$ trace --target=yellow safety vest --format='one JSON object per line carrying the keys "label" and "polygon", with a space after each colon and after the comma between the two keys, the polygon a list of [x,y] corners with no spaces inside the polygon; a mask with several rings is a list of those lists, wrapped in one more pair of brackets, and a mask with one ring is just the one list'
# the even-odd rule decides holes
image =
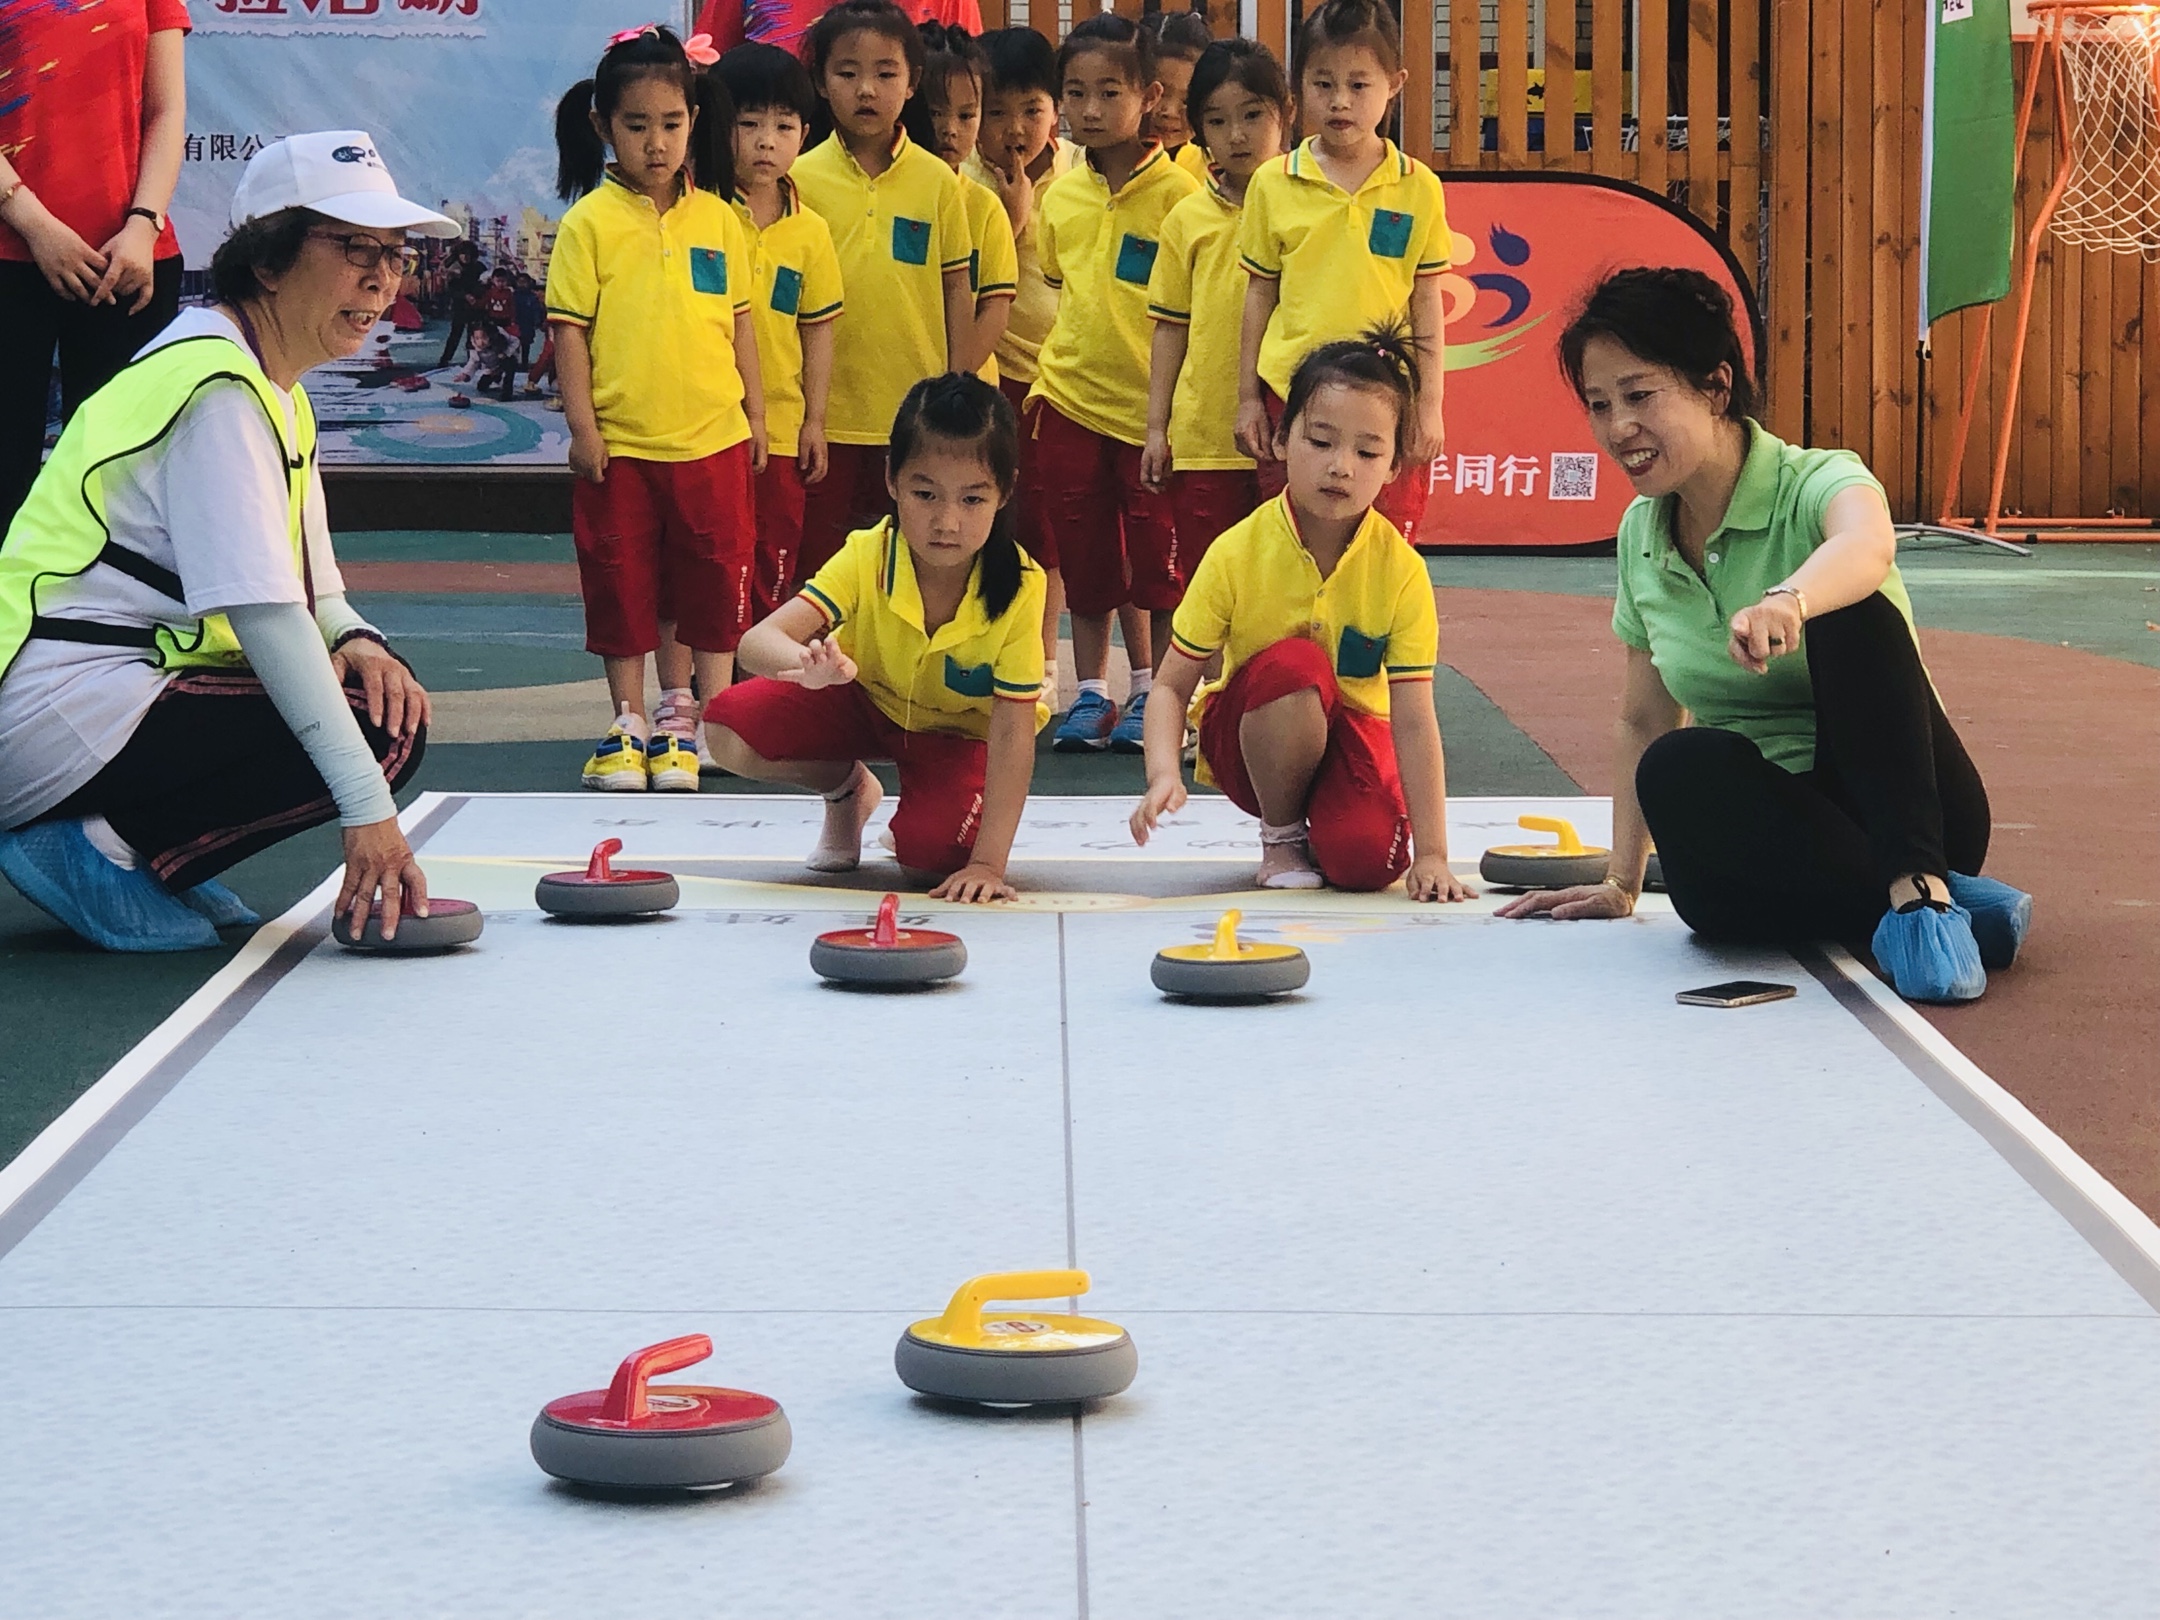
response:
{"label": "yellow safety vest", "polygon": [[[289,536],[297,575],[307,581],[302,515],[316,447],[315,418],[304,390],[293,388],[294,428],[289,432],[278,395],[251,352],[229,339],[208,335],[177,340],[131,362],[79,408],[0,543],[0,676],[31,638],[137,648],[160,669],[243,665],[244,658],[226,615],[188,616],[181,579],[110,533],[106,515],[108,492],[130,459],[152,450],[175,430],[200,389],[227,379],[249,386],[276,435],[287,471]],[[101,565],[117,569],[172,600],[174,613],[132,625],[47,616],[39,611],[39,593],[50,581],[71,579]]]}

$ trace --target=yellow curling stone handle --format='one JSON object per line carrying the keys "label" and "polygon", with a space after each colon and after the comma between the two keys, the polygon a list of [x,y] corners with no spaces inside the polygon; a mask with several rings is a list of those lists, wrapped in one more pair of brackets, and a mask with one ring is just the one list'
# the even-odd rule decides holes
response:
{"label": "yellow curling stone handle", "polygon": [[1186,945],[1167,947],[1159,954],[1179,960],[1237,963],[1280,959],[1300,954],[1297,947],[1278,944],[1241,942],[1238,932],[1243,913],[1236,908],[1225,912],[1219,921],[1211,943],[1207,945]]}
{"label": "yellow curling stone handle", "polygon": [[938,1324],[942,1333],[958,1340],[979,1336],[983,1305],[998,1300],[1030,1300],[1071,1297],[1086,1293],[1092,1284],[1088,1273],[1081,1270],[1043,1270],[1038,1271],[985,1274],[968,1279],[953,1294]]}
{"label": "yellow curling stone handle", "polygon": [[985,1320],[984,1306],[995,1301],[1056,1299],[1085,1293],[1092,1283],[1087,1271],[1062,1269],[988,1274],[969,1279],[955,1292],[942,1316],[915,1323],[908,1332],[919,1341],[965,1349],[1016,1352],[1090,1348],[1124,1338],[1124,1329],[1113,1323],[1062,1313],[1033,1313],[1014,1321]]}
{"label": "yellow curling stone handle", "polygon": [[1557,839],[1556,844],[1529,844],[1494,846],[1490,853],[1508,856],[1540,856],[1569,857],[1597,854],[1606,852],[1583,844],[1572,822],[1559,818],[1523,814],[1518,819],[1518,825],[1526,830],[1553,833]]}

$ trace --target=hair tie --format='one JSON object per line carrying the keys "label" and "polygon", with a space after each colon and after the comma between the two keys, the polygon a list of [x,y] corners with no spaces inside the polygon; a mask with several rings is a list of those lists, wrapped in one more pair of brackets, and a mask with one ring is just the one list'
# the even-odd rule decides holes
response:
{"label": "hair tie", "polygon": [[720,60],[721,53],[714,45],[708,33],[696,33],[683,42],[683,50],[688,59],[698,67],[711,67]]}
{"label": "hair tie", "polygon": [[656,22],[622,29],[609,37],[607,49],[611,50],[647,35],[657,34],[661,27]]}

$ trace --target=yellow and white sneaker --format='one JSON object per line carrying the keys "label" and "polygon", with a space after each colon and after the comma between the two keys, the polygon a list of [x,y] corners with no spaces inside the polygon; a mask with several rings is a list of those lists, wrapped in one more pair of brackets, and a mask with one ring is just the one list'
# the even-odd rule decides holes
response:
{"label": "yellow and white sneaker", "polygon": [[582,784],[585,788],[606,791],[645,791],[648,786],[648,777],[645,740],[632,726],[636,725],[635,717],[625,714],[597,746],[583,769]]}
{"label": "yellow and white sneaker", "polygon": [[655,730],[645,745],[645,759],[650,785],[656,791],[697,792],[699,787],[699,764],[692,739],[668,730]]}

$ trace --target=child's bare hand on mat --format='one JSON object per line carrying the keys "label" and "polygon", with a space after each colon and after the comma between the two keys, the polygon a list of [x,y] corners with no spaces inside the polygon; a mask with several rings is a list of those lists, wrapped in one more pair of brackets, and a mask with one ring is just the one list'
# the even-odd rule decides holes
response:
{"label": "child's bare hand on mat", "polygon": [[382,935],[386,940],[394,937],[399,917],[405,913],[425,918],[429,912],[426,878],[395,817],[342,830],[346,868],[334,910],[349,915],[351,930],[356,936],[363,930],[378,892],[382,902]]}
{"label": "child's bare hand on mat", "polygon": [[1234,434],[1235,443],[1240,452],[1258,461],[1271,461],[1277,458],[1264,404],[1257,399],[1240,403]]}
{"label": "child's bare hand on mat", "polygon": [[1495,916],[1509,919],[1549,916],[1556,920],[1619,919],[1633,915],[1634,897],[1615,885],[1602,883],[1555,890],[1532,891],[1496,910]]}
{"label": "child's bare hand on mat", "polygon": [[1175,814],[1185,806],[1190,796],[1181,776],[1150,781],[1142,800],[1131,816],[1129,825],[1137,845],[1145,846],[1162,816]]}
{"label": "child's bare hand on mat", "polygon": [[855,681],[858,667],[835,640],[820,638],[803,645],[798,667],[792,670],[783,669],[777,672],[777,678],[798,684],[808,691]]}
{"label": "child's bare hand on mat", "polygon": [[1455,902],[1476,898],[1477,893],[1453,873],[1444,855],[1421,855],[1415,858],[1404,879],[1405,892],[1411,900],[1426,902]]}
{"label": "child's bare hand on mat", "polygon": [[1002,872],[980,862],[972,863],[949,875],[929,891],[930,898],[968,904],[1017,899],[1017,891],[1006,881]]}

